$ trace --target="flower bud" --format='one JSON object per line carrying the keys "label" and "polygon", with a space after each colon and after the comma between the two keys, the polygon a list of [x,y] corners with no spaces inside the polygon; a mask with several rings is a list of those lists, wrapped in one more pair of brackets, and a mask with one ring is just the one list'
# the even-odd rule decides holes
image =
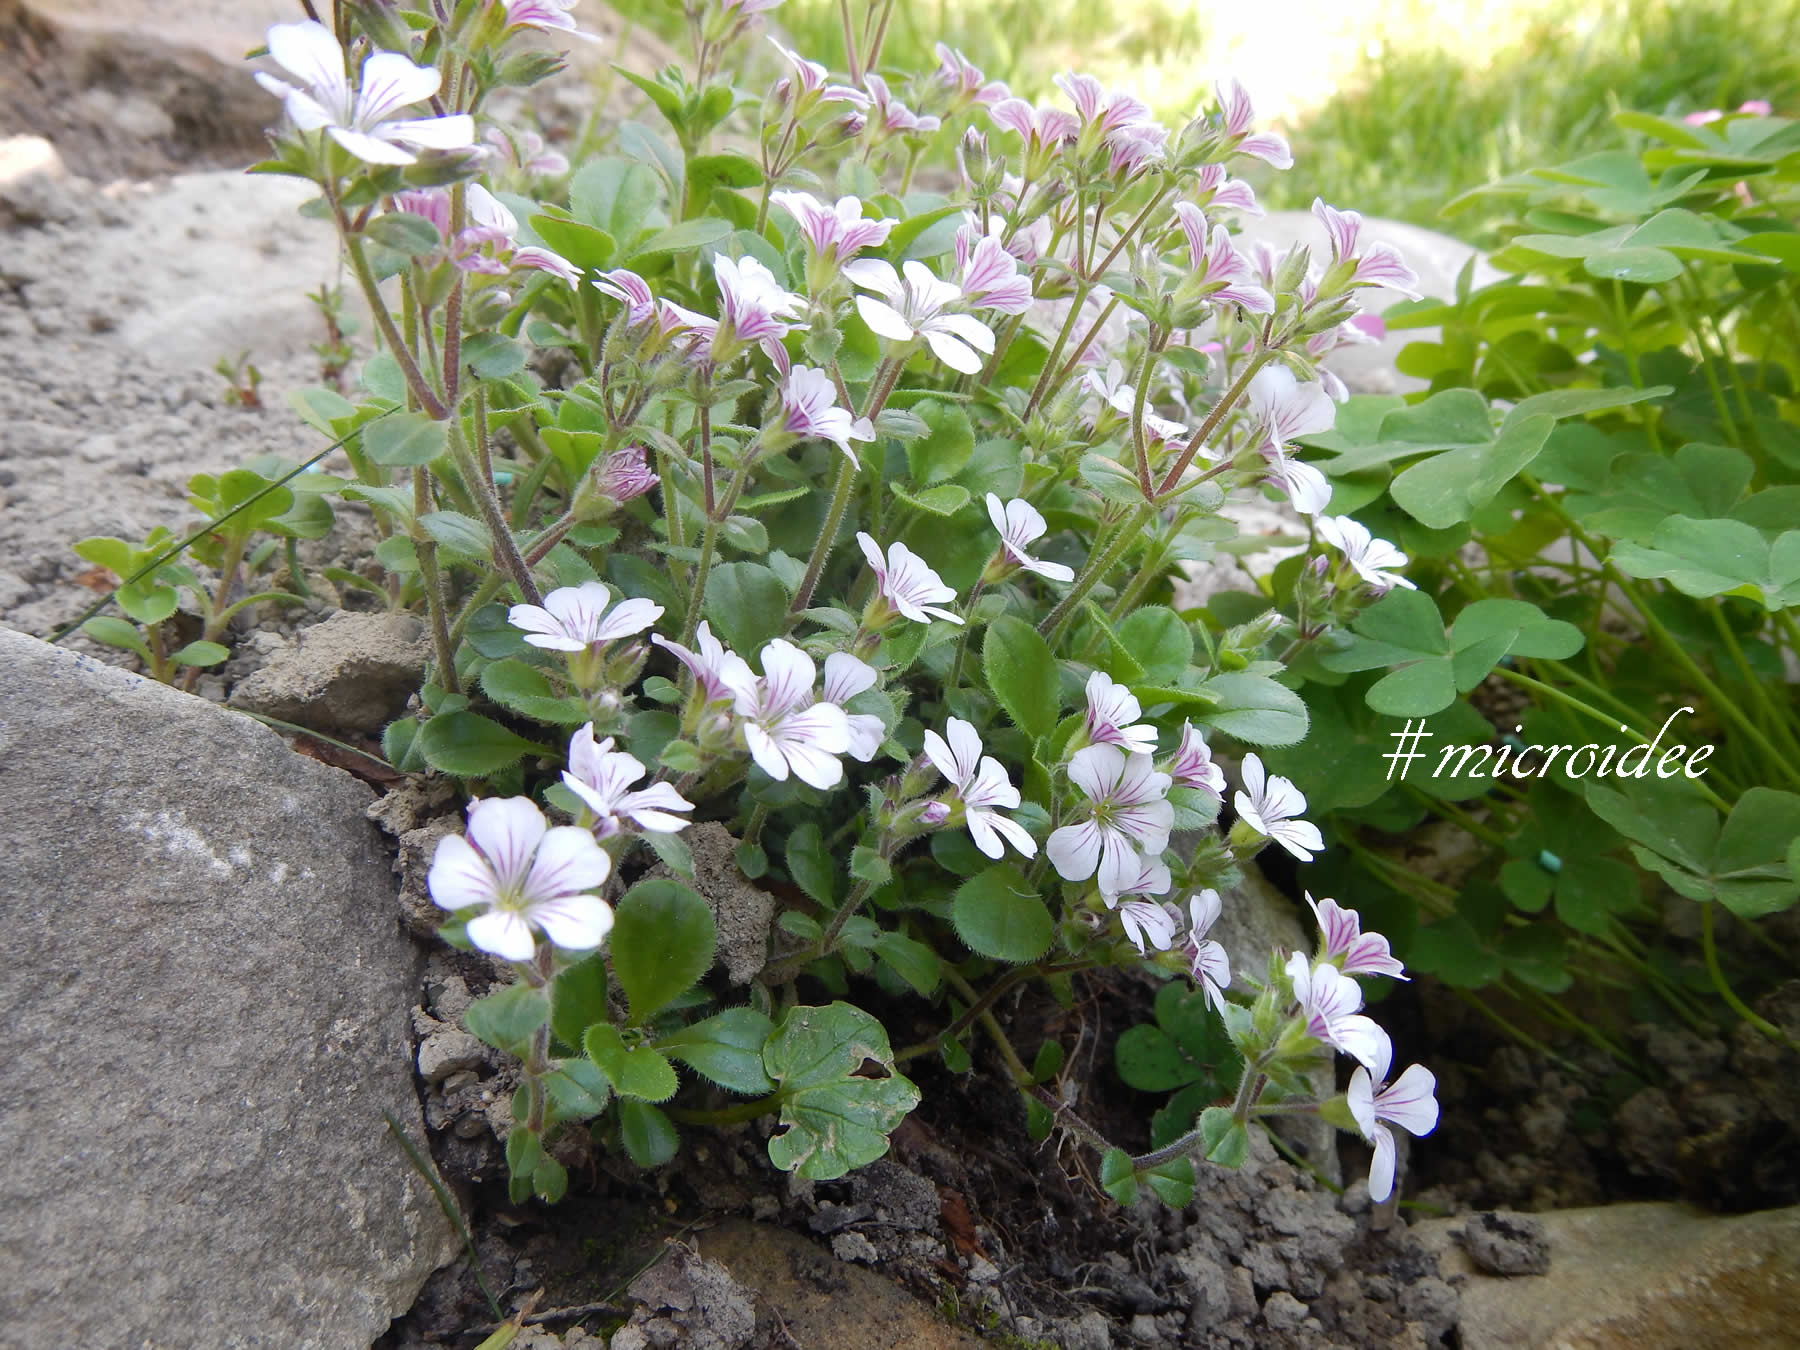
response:
{"label": "flower bud", "polygon": [[349,13],[351,25],[366,34],[376,50],[409,53],[411,45],[411,33],[402,19],[394,0],[344,0]]}
{"label": "flower bud", "polygon": [[1272,290],[1278,295],[1290,294],[1298,290],[1305,279],[1310,265],[1310,250],[1306,245],[1295,244],[1281,260],[1275,272]]}

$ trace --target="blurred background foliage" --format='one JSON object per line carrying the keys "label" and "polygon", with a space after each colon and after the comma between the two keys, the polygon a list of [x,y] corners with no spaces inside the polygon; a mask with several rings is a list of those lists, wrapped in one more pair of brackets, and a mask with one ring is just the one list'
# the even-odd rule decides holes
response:
{"label": "blurred background foliage", "polygon": [[[1445,230],[1491,246],[1495,219],[1476,211],[1445,221],[1438,210],[1457,193],[1500,176],[1620,142],[1607,119],[1621,107],[1673,115],[1766,98],[1777,114],[1800,114],[1800,0],[1517,0],[1264,0],[1252,6],[1211,7],[1189,0],[897,0],[882,65],[897,73],[930,70],[936,40],[955,45],[987,73],[1032,98],[1051,98],[1053,74],[1075,68],[1137,93],[1173,124],[1191,115],[1219,74],[1236,74],[1253,94],[1260,115],[1292,139],[1298,163],[1292,173],[1263,175],[1258,189],[1269,206],[1304,208],[1316,193],[1329,202]],[[775,32],[804,55],[843,69],[842,22],[838,0],[789,0],[768,16]],[[677,0],[615,0],[621,14],[679,45],[685,32]],[[859,25],[868,0],[851,0]]]}

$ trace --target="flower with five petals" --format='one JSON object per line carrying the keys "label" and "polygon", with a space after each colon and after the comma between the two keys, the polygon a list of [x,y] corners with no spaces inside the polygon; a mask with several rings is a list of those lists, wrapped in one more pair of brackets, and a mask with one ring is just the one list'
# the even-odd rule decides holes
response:
{"label": "flower with five petals", "polygon": [[[972,724],[952,716],[946,722],[946,737],[928,729],[924,734],[924,749],[927,759],[949,783],[964,812],[964,822],[976,846],[987,858],[1000,859],[1005,852],[1003,840],[1010,843],[1025,857],[1035,857],[1037,844],[1023,827],[999,812],[1017,808],[1021,802],[1020,792],[1010,782],[1005,770],[995,758],[983,755],[981,739]],[[954,817],[955,808],[951,805],[939,824]]]}

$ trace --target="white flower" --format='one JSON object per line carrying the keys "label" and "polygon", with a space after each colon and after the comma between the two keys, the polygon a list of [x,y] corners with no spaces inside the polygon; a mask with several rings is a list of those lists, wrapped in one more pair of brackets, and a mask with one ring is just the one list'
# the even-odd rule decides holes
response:
{"label": "white flower", "polygon": [[[826,656],[820,700],[843,708],[850,699],[875,685],[878,673],[869,665],[848,652],[835,652]],[[886,728],[881,718],[872,714],[854,714],[846,712],[850,741],[848,753],[860,762],[868,763],[879,750],[886,736]]]}
{"label": "white flower", "polygon": [[563,783],[598,817],[594,830],[601,839],[621,832],[627,816],[643,831],[674,833],[686,828],[690,821],[672,813],[693,811],[693,804],[682,798],[671,783],[657,783],[637,792],[629,789],[648,773],[643,763],[630,754],[613,750],[614,741],[610,737],[596,744],[591,721],[573,734],[568,749],[569,768],[562,773]]}
{"label": "white flower", "polygon": [[1124,380],[1125,370],[1123,364],[1116,359],[1109,362],[1104,372],[1090,369],[1083,377],[1084,386],[1099,397],[1104,405],[1121,416],[1129,417],[1134,409],[1135,387]]}
{"label": "white flower", "polygon": [[812,254],[831,264],[846,262],[863,249],[883,244],[898,221],[892,218],[864,219],[861,200],[853,196],[842,196],[832,205],[826,205],[807,192],[783,190],[771,193],[771,203],[787,212],[799,224],[801,237]]}
{"label": "white flower", "polygon": [[589,950],[602,944],[614,921],[610,906],[589,891],[607,881],[611,861],[589,831],[570,826],[549,827],[537,806],[527,798],[486,798],[469,804],[466,836],[450,835],[439,841],[428,876],[428,888],[435,904],[451,912],[482,905],[487,911],[469,921],[466,932],[478,948],[511,961],[527,961],[536,953],[533,929],[541,929],[557,946],[573,950]]}
{"label": "white flower", "polygon": [[1385,594],[1395,585],[1410,589],[1417,589],[1413,582],[1390,570],[1407,566],[1408,557],[1388,541],[1376,538],[1363,524],[1348,516],[1319,516],[1315,523],[1318,533],[1341,552],[1354,570],[1378,596]]}
{"label": "white flower", "polygon": [[735,711],[741,719],[746,743],[754,760],[771,778],[784,781],[791,775],[820,790],[837,786],[844,774],[837,757],[850,751],[851,734],[846,714],[835,703],[815,701],[813,686],[817,667],[808,655],[784,639],[774,639],[761,650],[762,677],[749,676],[748,667],[726,673],[734,681]]}
{"label": "white flower", "polygon": [[922,337],[945,365],[961,373],[976,374],[983,368],[982,356],[994,352],[995,340],[992,331],[971,315],[947,312],[947,307],[964,299],[959,287],[936,277],[920,261],[907,260],[898,274],[890,263],[874,259],[862,259],[846,264],[842,271],[860,289],[879,293],[885,299],[857,296],[858,312],[874,334],[902,344]]}
{"label": "white flower", "polygon": [[569,11],[577,0],[502,0],[509,27],[529,27],[548,32],[563,32],[590,42],[599,41],[597,37],[579,29]]}
{"label": "white flower", "polygon": [[1023,313],[1032,306],[1033,295],[1029,276],[1018,273],[1018,261],[995,234],[979,232],[972,224],[965,224],[956,234],[955,247],[961,273],[960,287],[968,304],[976,308],[986,308],[1009,314]]}
{"label": "white flower", "polygon": [[1007,556],[1020,567],[1053,581],[1068,582],[1074,578],[1073,570],[1065,565],[1035,559],[1027,551],[1027,546],[1047,532],[1047,525],[1042,515],[1028,502],[1021,498],[1003,504],[997,495],[990,492],[985,497],[989,517],[1001,537],[1002,546]]}
{"label": "white flower", "polygon": [[874,439],[873,425],[867,418],[855,418],[851,412],[837,405],[836,388],[829,376],[822,371],[802,365],[793,367],[782,381],[780,388],[780,429],[795,437],[828,440],[835,444],[853,464],[857,457],[851,445],[851,440],[870,441]]}
{"label": "white flower", "polygon": [[335,36],[319,22],[309,21],[271,26],[266,36],[269,53],[274,61],[304,84],[300,89],[259,71],[254,78],[264,90],[281,99],[288,118],[302,131],[322,130],[355,157],[370,163],[400,165],[416,163],[415,149],[458,150],[475,144],[475,123],[470,115],[397,119],[392,114],[434,96],[441,86],[439,70],[416,65],[402,53],[374,52],[363,63],[359,88],[353,91],[346,73],[344,51]]}
{"label": "white flower", "polygon": [[1090,799],[1087,818],[1052,832],[1045,852],[1063,880],[1081,881],[1100,873],[1100,889],[1118,895],[1140,873],[1140,852],[1159,856],[1166,846],[1173,826],[1173,808],[1165,799],[1171,781],[1168,775],[1156,772],[1148,754],[1127,755],[1113,745],[1090,745],[1077,752],[1069,762],[1068,777]]}
{"label": "white flower", "polygon": [[1223,1015],[1225,1000],[1222,990],[1230,985],[1231,978],[1229,956],[1222,944],[1206,936],[1221,915],[1222,907],[1218,891],[1210,889],[1204,889],[1190,897],[1190,927],[1185,946],[1192,977],[1201,987],[1206,1001]]}
{"label": "white flower", "polygon": [[1438,1122],[1439,1108],[1435,1098],[1435,1076],[1421,1065],[1410,1065],[1391,1086],[1385,1082],[1391,1059],[1391,1048],[1384,1043],[1381,1054],[1371,1065],[1354,1070],[1346,1092],[1347,1105],[1361,1132],[1374,1146],[1368,1185],[1371,1199],[1379,1204],[1392,1194],[1396,1157],[1395,1140],[1383,1122],[1394,1123],[1417,1137],[1430,1133]]}
{"label": "white flower", "polygon": [[1157,739],[1156,728],[1148,723],[1133,724],[1142,712],[1138,701],[1125,686],[1116,683],[1103,671],[1094,671],[1086,683],[1085,726],[1089,744],[1117,745],[1129,753],[1147,755],[1155,753]]}
{"label": "white flower", "polygon": [[1138,856],[1135,862],[1118,875],[1108,878],[1103,874],[1101,882],[1101,895],[1108,908],[1116,907],[1121,896],[1128,895],[1160,896],[1166,894],[1172,887],[1172,875],[1158,853],[1146,852]]}
{"label": "white flower", "polygon": [[1336,408],[1328,393],[1318,382],[1299,383],[1291,370],[1281,364],[1262,367],[1252,378],[1248,390],[1248,401],[1256,427],[1268,445],[1279,448],[1300,437],[1329,430],[1335,424]]}
{"label": "white flower", "polygon": [[1244,789],[1235,794],[1234,804],[1239,816],[1259,834],[1273,840],[1301,861],[1312,861],[1313,853],[1324,848],[1323,836],[1315,825],[1298,818],[1306,809],[1306,799],[1287,778],[1268,775],[1258,755],[1251,753],[1245,756],[1242,767]]}
{"label": "white flower", "polygon": [[1204,790],[1221,799],[1226,786],[1226,780],[1222,769],[1212,761],[1211,752],[1202,734],[1191,725],[1191,721],[1184,720],[1180,742],[1169,766],[1169,773],[1177,786]]}
{"label": "white flower", "polygon": [[755,678],[745,660],[724,647],[712,634],[708,623],[702,620],[696,631],[697,652],[659,635],[652,635],[651,641],[671,652],[689,670],[705,702],[709,703],[733,696],[733,691],[742,684],[754,682]]}
{"label": "white flower", "polygon": [[933,617],[960,625],[965,621],[953,612],[939,607],[936,602],[956,599],[956,593],[921,558],[900,542],[890,544],[885,560],[879,546],[866,532],[858,532],[857,541],[877,579],[878,594],[896,611],[913,622],[929,623]]}
{"label": "white flower", "polygon": [[924,752],[931,763],[950,784],[965,808],[965,823],[976,846],[989,858],[998,859],[1004,855],[1003,838],[1026,857],[1036,856],[1036,843],[1023,827],[998,812],[1019,807],[1021,794],[1010,782],[1005,770],[994,757],[982,755],[982,742],[972,724],[952,716],[946,722],[947,739],[928,729],[924,734]]}
{"label": "white flower", "polygon": [[793,319],[807,307],[804,297],[784,290],[771,271],[753,256],[735,260],[721,253],[713,257],[713,271],[721,295],[720,318],[712,329],[711,357],[721,362],[735,356],[741,343],[758,343],[772,356],[780,347],[780,341],[794,326]]}
{"label": "white flower", "polygon": [[1172,946],[1178,926],[1178,919],[1167,905],[1147,900],[1127,900],[1119,906],[1118,912],[1121,923],[1127,935],[1141,955],[1146,954],[1146,943],[1160,951],[1166,951]]}
{"label": "white flower", "polygon": [[1403,964],[1392,955],[1388,940],[1382,934],[1362,932],[1359,912],[1342,906],[1331,897],[1316,902],[1307,891],[1304,896],[1315,915],[1325,942],[1323,960],[1338,963],[1346,975],[1379,975],[1406,980]]}
{"label": "white flower", "polygon": [[1353,269],[1347,287],[1385,286],[1416,300],[1421,298],[1420,279],[1392,244],[1378,241],[1359,249],[1363,219],[1359,212],[1336,210],[1316,197],[1311,211],[1324,226],[1331,246],[1333,268],[1349,260]]}
{"label": "white flower", "polygon": [[1363,994],[1357,982],[1326,961],[1314,966],[1303,953],[1292,953],[1285,967],[1302,1017],[1306,1020],[1308,1034],[1337,1048],[1368,1067],[1383,1061],[1392,1051],[1386,1034],[1373,1020],[1360,1013]]}
{"label": "white flower", "polygon": [[541,648],[575,653],[649,629],[663,613],[662,607],[642,598],[624,599],[608,613],[611,596],[605,584],[591,580],[578,587],[561,587],[544,597],[544,605],[514,604],[508,612],[508,623],[526,632],[525,642]]}

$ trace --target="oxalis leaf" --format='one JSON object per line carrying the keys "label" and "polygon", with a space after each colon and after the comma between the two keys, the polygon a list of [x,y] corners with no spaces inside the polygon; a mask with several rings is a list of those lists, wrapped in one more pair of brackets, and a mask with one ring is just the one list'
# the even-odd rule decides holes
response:
{"label": "oxalis leaf", "polygon": [[[880,1158],[888,1151],[888,1135],[921,1100],[917,1086],[895,1070],[887,1033],[873,1017],[852,1005],[836,1001],[827,1007],[791,1008],[762,1052],[765,1071],[778,1086],[781,1103],[779,1122],[785,1130],[769,1140],[768,1152],[776,1166],[811,1180],[832,1180]],[[865,1061],[873,1061],[887,1076],[859,1076]]]}

